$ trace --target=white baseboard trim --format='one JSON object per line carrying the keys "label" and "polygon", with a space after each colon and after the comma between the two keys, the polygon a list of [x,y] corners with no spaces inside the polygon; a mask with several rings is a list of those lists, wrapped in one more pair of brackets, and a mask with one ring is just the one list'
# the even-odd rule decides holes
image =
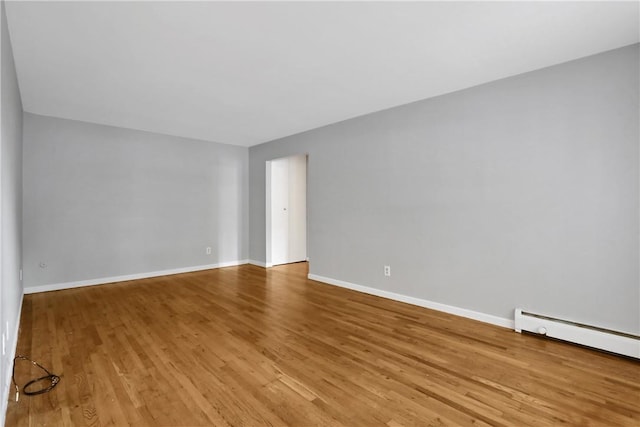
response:
{"label": "white baseboard trim", "polygon": [[0,416],[0,426],[4,426],[8,404],[8,401],[11,394],[12,373],[14,361],[16,355],[20,326],[21,314],[24,296],[24,291],[21,295],[19,308],[16,320],[11,342],[7,344],[9,350],[8,354],[9,358],[7,360],[9,361],[6,367],[5,373],[6,377],[2,383],[3,391],[1,396],[2,402]]}
{"label": "white baseboard trim", "polygon": [[236,260],[238,261],[223,262],[221,263],[195,266],[173,269],[152,272],[140,273],[135,274],[101,278],[70,282],[51,284],[24,288],[24,293],[29,294],[52,291],[68,289],[80,287],[99,285],[118,282],[135,280],[162,276],[186,273],[232,266],[247,264],[249,260]]}
{"label": "white baseboard trim", "polygon": [[248,260],[248,264],[249,264],[261,267],[266,268],[268,267],[266,263],[261,261],[255,260],[250,260],[252,259]]}
{"label": "white baseboard trim", "polygon": [[431,301],[395,293],[339,280],[308,273],[308,279],[373,295],[418,306],[435,310],[499,326],[506,328],[513,329],[514,325],[513,320],[453,306]]}

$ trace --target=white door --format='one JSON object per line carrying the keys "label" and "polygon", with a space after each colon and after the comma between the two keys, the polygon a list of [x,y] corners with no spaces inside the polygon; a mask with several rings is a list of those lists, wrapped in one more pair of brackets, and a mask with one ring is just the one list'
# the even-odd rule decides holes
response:
{"label": "white door", "polygon": [[271,264],[275,265],[287,263],[289,258],[289,215],[288,211],[289,197],[289,165],[287,159],[278,159],[271,162],[271,182],[272,186],[271,197]]}
{"label": "white door", "polygon": [[267,265],[276,265],[304,261],[307,257],[306,231],[307,227],[306,214],[306,155],[300,155],[269,161],[267,169],[268,176],[267,183],[267,251]]}
{"label": "white door", "polygon": [[295,262],[305,261],[307,257],[307,248],[306,233],[307,229],[306,194],[307,159],[306,155],[288,157],[288,189],[289,193],[288,200],[288,263]]}

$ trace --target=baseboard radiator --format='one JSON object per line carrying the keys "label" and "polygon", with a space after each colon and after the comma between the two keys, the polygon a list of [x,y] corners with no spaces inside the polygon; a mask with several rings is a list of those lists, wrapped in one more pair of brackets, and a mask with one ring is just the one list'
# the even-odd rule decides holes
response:
{"label": "baseboard radiator", "polygon": [[528,312],[518,307],[515,311],[515,332],[526,331],[610,352],[640,359],[640,336],[629,334],[555,318],[544,315]]}

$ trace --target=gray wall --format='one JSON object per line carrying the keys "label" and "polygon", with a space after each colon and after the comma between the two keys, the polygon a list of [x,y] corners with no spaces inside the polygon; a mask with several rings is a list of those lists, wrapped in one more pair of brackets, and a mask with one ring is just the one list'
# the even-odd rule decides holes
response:
{"label": "gray wall", "polygon": [[[247,258],[248,148],[213,143],[24,113],[24,289],[31,287],[237,261]],[[212,247],[212,255],[205,255],[206,246]]]}
{"label": "gray wall", "polygon": [[[308,188],[310,273],[510,319],[516,306],[631,333],[640,333],[639,226],[639,89],[638,44],[589,57],[336,124],[250,148],[250,259],[265,261],[265,161],[297,153],[309,153]],[[392,265],[392,277],[383,277],[383,264]]]}
{"label": "gray wall", "polygon": [[0,381],[2,405],[0,407],[0,425],[3,425],[8,390],[6,387],[9,381],[12,354],[16,345],[18,320],[23,289],[19,277],[22,250],[21,243],[22,222],[21,218],[22,200],[22,107],[7,25],[4,0],[1,4],[0,36],[1,40],[1,141],[0,150],[1,172],[0,179],[1,183],[0,220],[1,224],[0,237],[1,242],[0,273],[0,314],[2,335],[8,335],[6,344],[7,352],[2,358],[0,370]]}

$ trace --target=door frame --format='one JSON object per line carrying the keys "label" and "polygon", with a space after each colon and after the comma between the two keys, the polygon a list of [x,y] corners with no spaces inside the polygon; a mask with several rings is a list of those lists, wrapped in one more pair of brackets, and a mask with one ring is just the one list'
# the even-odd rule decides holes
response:
{"label": "door frame", "polygon": [[309,261],[309,232],[309,216],[308,212],[309,200],[308,193],[309,157],[309,153],[296,153],[272,159],[265,161],[265,268],[269,268],[274,266],[272,259],[272,184],[272,162],[278,160],[290,157],[301,156],[305,156],[306,160],[305,165],[306,180],[305,191],[305,205],[306,225],[305,229],[306,239],[306,261]]}

